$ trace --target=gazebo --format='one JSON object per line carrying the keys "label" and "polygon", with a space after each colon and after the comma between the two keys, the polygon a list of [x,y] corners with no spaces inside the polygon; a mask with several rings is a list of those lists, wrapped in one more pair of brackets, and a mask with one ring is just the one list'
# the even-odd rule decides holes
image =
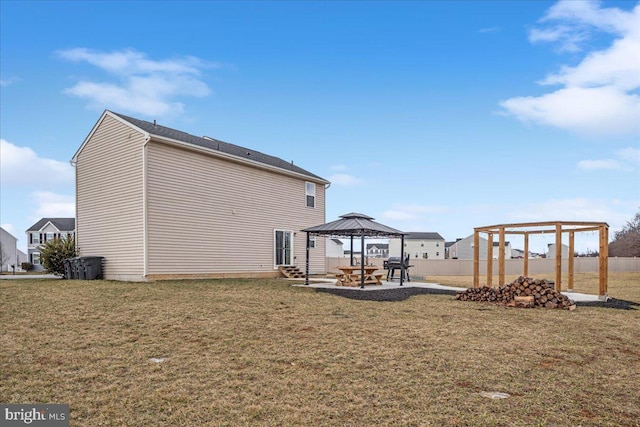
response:
{"label": "gazebo", "polygon": [[[307,233],[306,246],[305,285],[309,285],[309,258],[310,236],[319,236],[339,238],[350,238],[351,242],[351,265],[353,265],[353,241],[354,237],[360,237],[361,241],[361,288],[364,288],[365,264],[365,246],[364,242],[366,237],[401,237],[401,255],[400,259],[404,260],[404,237],[406,233],[379,223],[374,221],[374,218],[358,213],[350,213],[341,216],[339,220],[301,230]],[[402,263],[400,278],[400,286],[403,286],[404,268],[404,263]]]}

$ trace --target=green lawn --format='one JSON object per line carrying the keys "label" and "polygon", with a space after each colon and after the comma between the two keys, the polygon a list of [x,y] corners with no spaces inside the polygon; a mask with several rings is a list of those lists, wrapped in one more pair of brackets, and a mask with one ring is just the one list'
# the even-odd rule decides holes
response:
{"label": "green lawn", "polygon": [[[201,426],[205,425],[330,426],[640,426],[640,310],[578,307],[575,311],[507,308],[484,303],[460,302],[447,295],[418,295],[401,302],[357,301],[293,286],[285,280],[209,280],[138,283],[22,279],[0,281],[0,403],[69,403],[72,426]],[[640,303],[640,273],[610,273],[609,295]],[[480,393],[495,391],[511,395],[505,399],[489,399]],[[465,278],[448,278],[448,284],[466,285]],[[576,283],[590,283],[592,275],[578,275]],[[150,358],[166,358],[162,363],[154,363]]]}

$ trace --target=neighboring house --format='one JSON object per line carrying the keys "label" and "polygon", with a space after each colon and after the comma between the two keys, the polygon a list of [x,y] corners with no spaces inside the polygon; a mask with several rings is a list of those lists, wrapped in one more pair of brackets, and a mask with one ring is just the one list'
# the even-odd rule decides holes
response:
{"label": "neighboring house", "polygon": [[0,227],[0,272],[13,271],[12,264],[17,270],[19,267],[19,259],[17,245],[17,241],[18,239],[4,229]]}
{"label": "neighboring house", "polygon": [[21,267],[22,263],[27,262],[28,262],[28,255],[20,250],[18,248],[17,253],[17,260],[16,271],[23,271]]}
{"label": "neighboring house", "polygon": [[389,258],[389,244],[377,243],[372,243],[370,244],[366,244],[366,256],[372,258]]}
{"label": "neighboring house", "polygon": [[[505,259],[511,259],[512,257],[512,249],[511,244],[509,241],[505,241],[504,247],[505,249]],[[493,259],[499,259],[499,241],[493,241],[493,245],[492,256]]]}
{"label": "neighboring house", "polygon": [[[556,245],[554,244],[548,244],[548,250],[546,254],[546,258],[550,258],[555,259],[556,255]],[[569,248],[567,245],[563,244],[561,246],[561,258],[566,260],[569,256]]]}
{"label": "neighboring house", "polygon": [[27,253],[28,262],[33,263],[35,272],[44,270],[40,261],[40,252],[39,247],[46,242],[58,238],[66,238],[75,236],[75,218],[42,218],[26,231],[28,244]]}
{"label": "neighboring house", "polygon": [[[524,250],[516,249],[512,249],[511,254],[511,258],[516,259],[523,259],[525,254]],[[529,252],[528,257],[529,258],[534,258],[531,252]]]}
{"label": "neighboring house", "polygon": [[326,257],[331,258],[343,258],[344,256],[343,242],[338,239],[333,238],[326,240]]}
{"label": "neighboring house", "polygon": [[[464,238],[459,238],[448,247],[449,257],[451,259],[474,259],[474,235],[472,234]],[[488,251],[487,248],[488,240],[481,237],[479,237],[480,246],[479,249],[479,259],[486,260]]]}
{"label": "neighboring house", "polygon": [[[299,230],[325,223],[325,191],[328,181],[287,161],[252,150],[207,137],[201,137],[105,110],[72,159],[76,172],[77,243],[83,256],[104,256],[103,274],[106,279],[125,280],[148,280],[185,277],[274,277],[279,275],[278,267],[285,265],[305,266],[306,234]],[[310,273],[326,273],[325,239],[312,239],[309,254]]]}
{"label": "neighboring house", "polygon": [[[438,232],[411,232],[404,236],[404,253],[409,254],[411,258],[434,259],[445,259],[445,240]],[[401,239],[397,238],[389,239],[389,256],[400,256],[400,249]]]}

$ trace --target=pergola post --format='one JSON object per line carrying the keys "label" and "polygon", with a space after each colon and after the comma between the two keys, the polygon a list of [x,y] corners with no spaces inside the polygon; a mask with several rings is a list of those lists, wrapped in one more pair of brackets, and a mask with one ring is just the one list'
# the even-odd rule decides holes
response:
{"label": "pergola post", "polygon": [[524,277],[528,277],[529,252],[529,234],[525,231],[524,238],[524,248],[523,269],[523,275]]}
{"label": "pergola post", "polygon": [[350,264],[348,265],[353,266],[354,264],[354,257],[353,240],[353,235],[351,235],[350,238],[351,251],[350,252]]}
{"label": "pergola post", "polygon": [[560,223],[557,223],[555,227],[555,239],[556,249],[555,260],[556,258],[555,267],[555,290],[559,292],[561,291],[561,286],[562,264],[562,227]]}
{"label": "pergola post", "polygon": [[500,226],[499,231],[499,286],[503,286],[505,281],[505,228]]}
{"label": "pergola post", "polygon": [[486,282],[486,286],[492,287],[492,281],[493,259],[493,233],[488,233],[487,256],[487,263]]}
{"label": "pergola post", "polygon": [[606,299],[607,290],[608,284],[608,227],[604,225],[599,227],[599,294],[599,299]]}
{"label": "pergola post", "polygon": [[575,244],[575,233],[572,229],[569,233],[569,247],[568,270],[568,280],[567,291],[572,293],[574,282],[574,263],[575,261],[574,256],[575,248],[574,250]]}
{"label": "pergola post", "polygon": [[474,256],[473,269],[474,273],[473,284],[474,288],[479,288],[479,231],[476,229],[474,229]]}

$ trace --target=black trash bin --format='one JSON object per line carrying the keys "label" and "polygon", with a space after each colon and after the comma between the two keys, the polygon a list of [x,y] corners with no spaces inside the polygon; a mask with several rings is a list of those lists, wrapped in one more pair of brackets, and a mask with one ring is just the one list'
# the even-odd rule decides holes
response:
{"label": "black trash bin", "polygon": [[71,263],[71,259],[64,259],[63,261],[64,269],[64,273],[65,279],[69,280],[74,279],[73,274],[73,269]]}
{"label": "black trash bin", "polygon": [[104,257],[90,256],[86,257],[80,257],[80,278],[83,280],[93,280],[102,278],[102,264]]}
{"label": "black trash bin", "polygon": [[73,257],[75,258],[70,258],[69,261],[71,272],[71,279],[76,280],[80,279],[82,267],[80,264],[80,257]]}

